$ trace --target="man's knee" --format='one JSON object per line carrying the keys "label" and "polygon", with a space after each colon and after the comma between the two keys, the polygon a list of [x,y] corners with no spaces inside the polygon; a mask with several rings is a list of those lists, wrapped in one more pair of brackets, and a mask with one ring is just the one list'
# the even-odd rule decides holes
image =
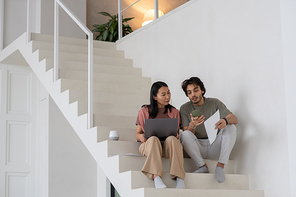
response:
{"label": "man's knee", "polygon": [[236,139],[237,133],[237,129],[235,125],[233,124],[229,124],[231,125],[227,125],[222,133],[223,136],[232,138]]}
{"label": "man's knee", "polygon": [[183,131],[180,135],[180,141],[182,144],[189,140],[194,140],[196,138],[194,134],[190,131],[188,130]]}

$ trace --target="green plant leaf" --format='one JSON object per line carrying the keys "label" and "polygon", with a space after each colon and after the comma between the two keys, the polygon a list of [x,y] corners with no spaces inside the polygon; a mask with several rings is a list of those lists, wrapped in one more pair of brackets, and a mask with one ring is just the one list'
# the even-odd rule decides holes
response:
{"label": "green plant leaf", "polygon": [[101,34],[97,36],[96,39],[97,40],[98,40],[102,41],[102,37],[103,39],[102,34]]}
{"label": "green plant leaf", "polygon": [[112,42],[113,40],[113,34],[109,34],[109,41]]}
{"label": "green plant leaf", "polygon": [[112,19],[112,17],[109,13],[105,12],[98,12],[98,14],[102,14],[102,15],[111,17]]}
{"label": "green plant leaf", "polygon": [[114,29],[112,25],[109,29],[110,33],[113,34],[114,33]]}
{"label": "green plant leaf", "polygon": [[112,19],[116,21],[117,20],[117,16],[115,14],[114,16],[113,14]]}
{"label": "green plant leaf", "polygon": [[102,27],[101,26],[101,25],[94,24],[93,27],[98,28]]}
{"label": "green plant leaf", "polygon": [[110,20],[108,24],[108,28],[110,28],[114,22],[113,20]]}
{"label": "green plant leaf", "polygon": [[92,32],[103,32],[104,30],[97,29],[93,29]]}
{"label": "green plant leaf", "polygon": [[102,26],[99,26],[94,29],[92,30],[96,30],[95,29],[99,31],[104,31],[106,28]]}
{"label": "green plant leaf", "polygon": [[[95,38],[98,40],[113,42],[116,42],[114,41],[118,40],[118,14],[114,15],[112,15],[106,12],[98,12],[98,14],[103,14],[101,15],[107,16],[111,18],[108,22],[100,25],[95,24],[94,26],[93,24],[94,29],[91,31],[95,32],[99,32],[99,35]],[[124,36],[132,32],[132,28],[128,25],[130,24],[123,24],[130,20],[134,19],[134,17],[128,18],[124,18],[124,20],[122,16],[122,36]]]}
{"label": "green plant leaf", "polygon": [[133,16],[132,18],[128,18],[122,19],[122,22],[126,22],[131,20],[135,18]]}
{"label": "green plant leaf", "polygon": [[106,40],[109,34],[109,31],[106,29],[102,34],[104,42]]}

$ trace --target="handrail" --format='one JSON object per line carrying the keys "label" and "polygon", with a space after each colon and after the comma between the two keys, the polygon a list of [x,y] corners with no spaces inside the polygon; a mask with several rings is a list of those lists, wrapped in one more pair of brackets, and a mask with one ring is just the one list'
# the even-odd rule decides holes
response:
{"label": "handrail", "polygon": [[3,50],[4,46],[4,35],[3,37],[4,31],[4,0],[0,0],[0,51]]}
{"label": "handrail", "polygon": [[28,44],[31,40],[31,20],[30,16],[31,10],[31,0],[27,0],[27,42]]}
{"label": "handrail", "polygon": [[[122,11],[122,0],[118,0],[118,39],[119,41],[122,37],[122,15],[121,15],[124,11],[140,1],[141,0],[138,0],[124,9]],[[154,13],[155,19],[159,18],[158,11],[159,10],[158,5],[158,0],[154,0]]]}
{"label": "handrail", "polygon": [[54,20],[54,80],[55,82],[58,78],[59,62],[59,52],[58,54],[59,48],[59,5],[74,21],[88,36],[88,128],[94,127],[93,126],[93,34],[80,20],[61,0],[55,0],[54,13],[55,11]]}

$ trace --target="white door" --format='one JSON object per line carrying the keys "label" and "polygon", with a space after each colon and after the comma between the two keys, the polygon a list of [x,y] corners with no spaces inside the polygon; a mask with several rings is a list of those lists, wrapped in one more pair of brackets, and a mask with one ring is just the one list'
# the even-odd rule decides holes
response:
{"label": "white door", "polygon": [[35,181],[36,177],[35,168],[35,129],[35,110],[36,102],[33,95],[35,87],[33,84],[35,81],[31,69],[27,66],[17,66],[0,64],[0,88],[1,86],[0,99],[0,162],[0,197],[32,197],[36,196],[35,187]]}

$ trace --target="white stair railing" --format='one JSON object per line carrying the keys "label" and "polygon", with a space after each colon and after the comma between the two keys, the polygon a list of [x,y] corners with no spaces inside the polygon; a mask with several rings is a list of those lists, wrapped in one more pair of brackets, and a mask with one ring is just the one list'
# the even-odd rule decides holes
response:
{"label": "white stair railing", "polygon": [[4,35],[3,37],[4,31],[4,12],[5,14],[4,7],[4,0],[0,0],[0,51],[3,50],[4,46]]}
{"label": "white stair railing", "polygon": [[[59,48],[59,7],[63,8],[63,9],[72,19],[88,36],[88,128],[93,127],[93,34],[80,20],[61,0],[55,0],[54,11],[55,12],[54,17],[54,81],[58,80],[59,64],[59,52],[58,54]],[[4,47],[4,40],[3,36],[4,30],[4,0],[0,0],[0,52]],[[27,39],[26,37],[27,43],[31,41],[31,20],[30,16],[31,10],[31,0],[27,0]]]}
{"label": "white stair railing", "polygon": [[54,13],[55,13],[54,18],[54,81],[58,80],[59,61],[59,7],[63,8],[63,9],[72,19],[88,36],[88,128],[94,127],[93,126],[93,34],[80,20],[61,0],[55,0]]}
{"label": "white stair railing", "polygon": [[31,8],[31,0],[27,0],[27,42],[28,44],[31,40],[31,24],[30,20],[31,21],[30,17],[31,15],[30,16],[31,10],[30,12]]}
{"label": "white stair railing", "polygon": [[[127,9],[140,1],[141,0],[138,0],[124,9],[122,11],[122,0],[118,0],[118,39],[119,41],[122,37],[122,12],[123,12]],[[158,9],[159,11],[158,4],[158,0],[154,0],[154,18],[156,19],[159,17],[158,12],[159,14]]]}

